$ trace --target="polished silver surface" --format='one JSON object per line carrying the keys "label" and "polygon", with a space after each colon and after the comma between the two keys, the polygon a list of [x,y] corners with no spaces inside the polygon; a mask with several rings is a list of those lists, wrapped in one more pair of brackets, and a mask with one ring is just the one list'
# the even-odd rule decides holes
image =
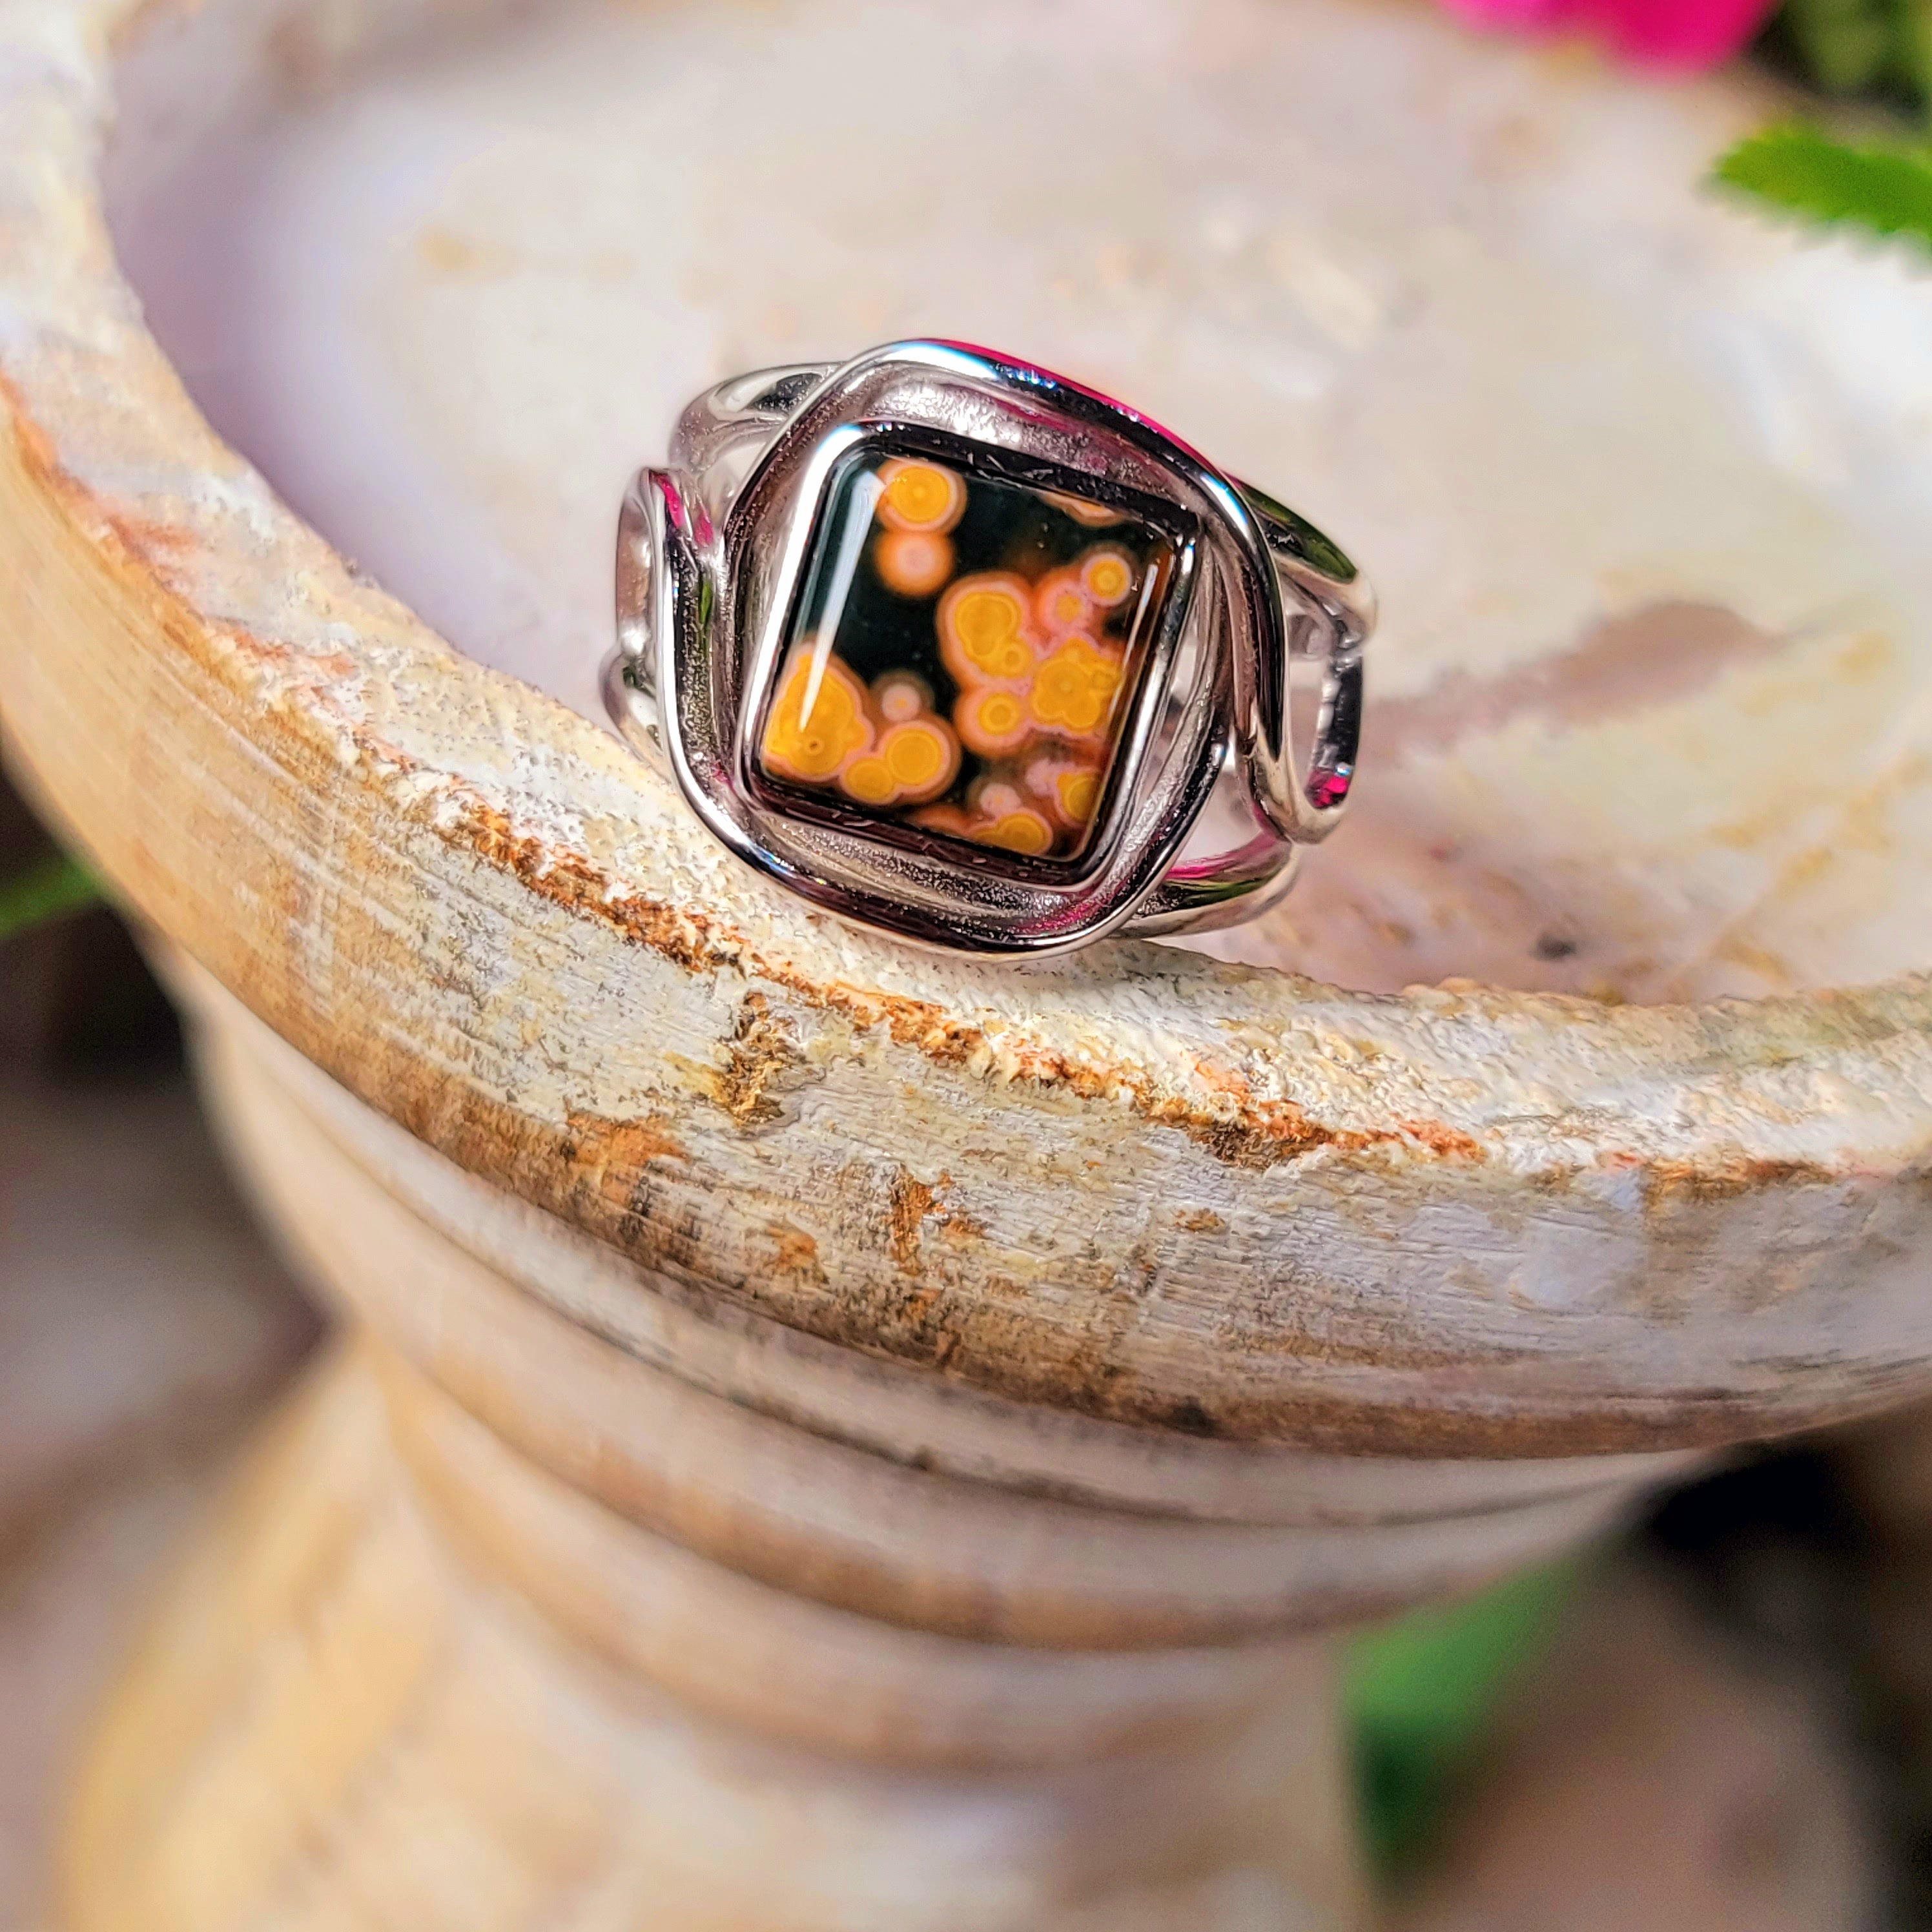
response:
{"label": "polished silver surface", "polygon": [[[1361,709],[1363,650],[1374,621],[1374,599],[1354,565],[1314,526],[1112,400],[1038,368],[959,344],[916,340],[884,346],[844,363],[762,370],[724,382],[692,403],[677,424],[667,466],[639,472],[620,513],[616,583],[618,645],[605,668],[610,714],[628,743],[677,783],[710,831],[747,862],[827,910],[908,941],[986,956],[1025,958],[1065,952],[1114,932],[1170,933],[1238,923],[1276,901],[1292,882],[1300,845],[1324,838],[1344,811],[1354,774]],[[855,811],[788,812],[754,780],[751,759],[759,706],[778,660],[834,464],[855,443],[883,428],[940,432],[969,448],[1077,479],[1082,493],[1104,504],[1156,502],[1189,533],[1118,746],[1107,800],[1076,862],[1052,866],[938,836],[885,835],[879,821]],[[1224,848],[1202,858],[1182,853],[1218,782],[1239,828]]]}

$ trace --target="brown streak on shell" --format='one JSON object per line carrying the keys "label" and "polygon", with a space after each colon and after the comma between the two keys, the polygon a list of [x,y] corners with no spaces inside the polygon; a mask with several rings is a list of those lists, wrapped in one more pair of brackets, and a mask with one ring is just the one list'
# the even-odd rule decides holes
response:
{"label": "brown streak on shell", "polygon": [[936,1197],[934,1190],[902,1167],[892,1181],[890,1198],[889,1246],[895,1262],[906,1273],[916,1274],[920,1270],[920,1236],[924,1220],[935,1212]]}
{"label": "brown streak on shell", "polygon": [[778,1272],[802,1279],[820,1288],[828,1285],[828,1278],[820,1261],[818,1243],[808,1232],[783,1223],[773,1223],[766,1230],[775,1247],[772,1266]]}
{"label": "brown streak on shell", "polygon": [[1186,1232],[1198,1233],[1216,1233],[1225,1232],[1227,1224],[1222,1216],[1209,1209],[1178,1210],[1174,1216],[1174,1226]]}
{"label": "brown streak on shell", "polygon": [[1836,1184],[1846,1178],[1814,1161],[1794,1160],[1740,1160],[1725,1166],[1694,1167],[1682,1162],[1652,1162],[1642,1169],[1645,1208],[1648,1214],[1688,1204],[1726,1202],[1770,1187],[1791,1185]]}
{"label": "brown streak on shell", "polygon": [[719,1107],[742,1129],[766,1125],[781,1117],[783,1109],[770,1091],[803,1060],[789,1026],[772,1015],[765,995],[754,992],[747,994],[739,1010],[722,1068],[711,1088]]}

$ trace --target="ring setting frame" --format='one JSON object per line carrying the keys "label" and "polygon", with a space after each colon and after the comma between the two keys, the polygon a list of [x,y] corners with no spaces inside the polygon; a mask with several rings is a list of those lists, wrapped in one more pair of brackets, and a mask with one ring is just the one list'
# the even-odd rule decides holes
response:
{"label": "ring setting frame", "polygon": [[[890,344],[846,363],[758,371],[706,392],[684,412],[667,468],[642,470],[627,495],[620,524],[617,581],[618,648],[605,668],[606,700],[626,740],[675,782],[713,835],[747,863],[826,910],[906,941],[998,958],[1042,958],[1125,929],[1142,934],[1197,929],[1252,917],[1292,882],[1298,845],[1326,836],[1345,802],[1360,713],[1360,654],[1374,613],[1358,572],[1320,533],[1265,497],[1228,478],[1167,433],[1110,398],[1033,366],[961,344],[934,341]],[[827,802],[801,812],[761,783],[754,762],[757,728],[794,620],[832,481],[842,457],[880,434],[910,431],[950,443],[958,460],[1156,519],[1176,542],[1173,579],[1150,638],[1093,836],[1075,862],[1052,865],[894,827]],[[1232,772],[1246,838],[1204,860],[1179,857],[1224,770]],[[1322,664],[1322,692],[1305,778],[1288,744],[1292,664],[1298,658]]]}

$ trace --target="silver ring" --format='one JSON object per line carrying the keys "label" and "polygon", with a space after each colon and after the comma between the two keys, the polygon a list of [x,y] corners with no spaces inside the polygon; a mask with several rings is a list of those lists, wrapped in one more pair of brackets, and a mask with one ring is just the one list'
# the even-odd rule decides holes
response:
{"label": "silver ring", "polygon": [[[616,572],[618,644],[605,668],[606,700],[626,742],[675,781],[710,830],[746,862],[828,911],[908,941],[984,956],[1040,958],[1119,932],[1168,933],[1238,923],[1275,902],[1292,882],[1299,847],[1326,837],[1344,810],[1354,774],[1372,596],[1349,559],[1311,525],[1118,402],[1041,369],[964,344],[914,340],[887,345],[846,362],[760,370],[717,386],[683,412],[666,466],[640,471],[622,508]],[[1204,857],[1186,850],[1217,788],[1232,831]]]}

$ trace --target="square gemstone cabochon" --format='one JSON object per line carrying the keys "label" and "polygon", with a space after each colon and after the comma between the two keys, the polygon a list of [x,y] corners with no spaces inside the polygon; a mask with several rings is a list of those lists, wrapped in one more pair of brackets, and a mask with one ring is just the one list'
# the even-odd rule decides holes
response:
{"label": "square gemstone cabochon", "polygon": [[880,820],[1037,860],[1076,858],[1088,843],[1174,569],[1178,548],[1170,536],[1128,512],[1008,478],[882,434],[849,451],[835,466],[754,752],[758,776],[770,787],[813,795]]}

